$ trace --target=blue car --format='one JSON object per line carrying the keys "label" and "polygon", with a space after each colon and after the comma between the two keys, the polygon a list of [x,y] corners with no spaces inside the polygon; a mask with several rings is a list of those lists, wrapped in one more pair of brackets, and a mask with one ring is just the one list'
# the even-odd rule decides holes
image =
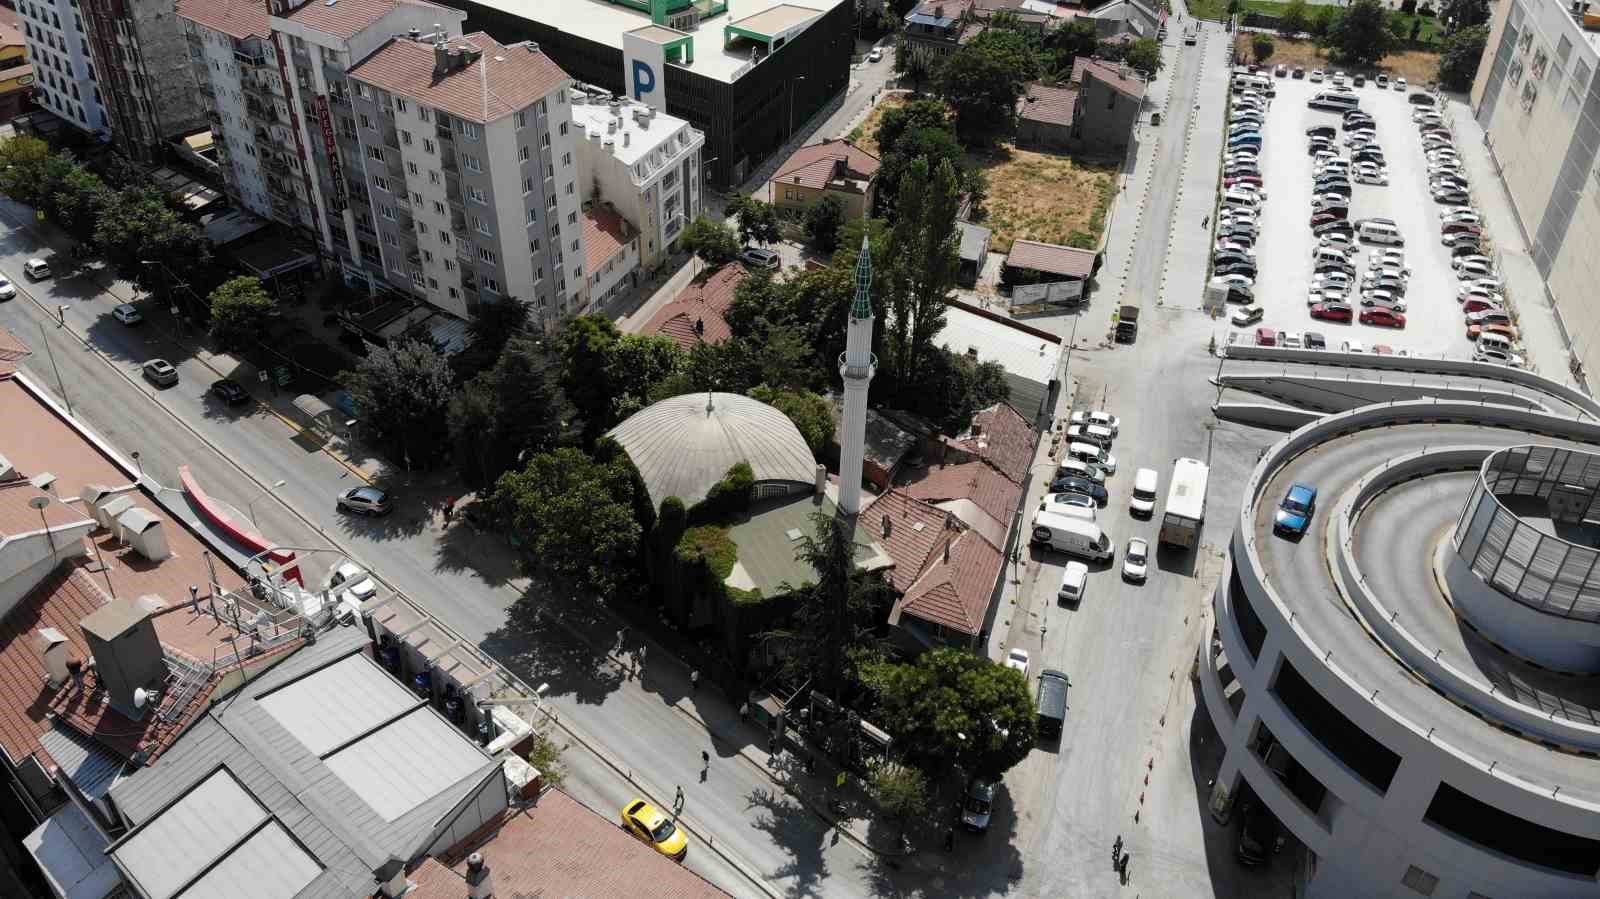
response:
{"label": "blue car", "polygon": [[1296,483],[1289,490],[1275,515],[1274,530],[1279,533],[1297,536],[1304,536],[1314,515],[1317,492],[1316,488],[1309,485]]}

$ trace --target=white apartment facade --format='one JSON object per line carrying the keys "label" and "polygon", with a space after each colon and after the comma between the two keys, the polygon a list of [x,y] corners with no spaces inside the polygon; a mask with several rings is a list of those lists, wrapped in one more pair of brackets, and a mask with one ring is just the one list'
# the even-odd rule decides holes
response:
{"label": "white apartment facade", "polygon": [[[216,142],[226,193],[238,204],[263,217],[274,217],[266,179],[267,160],[260,155],[255,134],[258,127],[265,127],[266,115],[257,86],[261,68],[277,61],[270,43],[265,6],[249,0],[180,0],[177,11],[186,35],[191,70]],[[252,87],[248,99],[245,88]]]}
{"label": "white apartment facade", "polygon": [[109,134],[109,124],[101,100],[84,23],[75,0],[20,0],[15,6],[20,15],[29,60],[35,66],[36,88],[45,107],[83,131],[99,134]]}
{"label": "white apartment facade", "polygon": [[685,225],[700,213],[704,135],[685,120],[659,112],[642,103],[615,99],[611,94],[588,87],[572,95],[572,117],[579,130],[577,141],[582,201],[609,204],[639,232],[639,262],[647,272],[656,269],[671,250]]}
{"label": "white apartment facade", "polygon": [[546,329],[589,310],[576,160],[570,113],[571,79],[532,43],[502,45],[483,33],[454,37],[413,33],[391,39],[348,72],[359,155],[346,157],[350,177],[360,172],[370,195],[373,235],[357,234],[364,268],[372,276],[371,250],[377,249],[384,279],[465,318],[480,304],[514,299],[529,305],[535,319]]}

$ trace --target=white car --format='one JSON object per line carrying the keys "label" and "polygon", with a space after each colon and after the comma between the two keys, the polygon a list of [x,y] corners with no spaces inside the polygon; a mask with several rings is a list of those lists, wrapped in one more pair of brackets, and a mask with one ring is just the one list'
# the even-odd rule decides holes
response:
{"label": "white car", "polygon": [[17,292],[13,283],[4,277],[0,277],[0,301],[7,301],[13,299],[17,296]]}
{"label": "white car", "polygon": [[1476,212],[1468,210],[1463,210],[1447,215],[1441,216],[1441,224],[1461,223],[1466,224],[1481,224],[1481,218]]}
{"label": "white car", "polygon": [[1465,267],[1477,265],[1487,267],[1492,266],[1493,260],[1485,256],[1479,255],[1468,255],[1452,259],[1452,264],[1458,271]]}
{"label": "white car", "polygon": [[1354,180],[1358,183],[1367,185],[1386,186],[1389,182],[1387,175],[1380,171],[1374,170],[1358,170],[1354,176]]}
{"label": "white car", "polygon": [[1336,289],[1329,289],[1319,290],[1313,289],[1308,293],[1307,302],[1308,306],[1319,304],[1338,303],[1344,303],[1345,291]]}
{"label": "white car", "polygon": [[1336,290],[1342,293],[1348,290],[1351,284],[1349,276],[1339,272],[1327,272],[1322,274],[1314,276],[1310,286],[1313,291],[1321,291]]}
{"label": "white car", "polygon": [[1398,77],[1392,82],[1393,90],[1402,92],[1407,89],[1407,80],[1403,77]]}
{"label": "white car", "polygon": [[1365,347],[1358,341],[1347,340],[1342,342],[1341,347],[1342,351],[1348,353],[1365,353]]}
{"label": "white car", "polygon": [[1324,74],[1321,69],[1311,70],[1308,77],[1309,81],[1316,83],[1324,81]]}
{"label": "white car", "polygon": [[1303,348],[1303,343],[1302,338],[1299,332],[1289,331],[1285,331],[1279,333],[1279,345],[1285,348],[1298,349]]}
{"label": "white car", "polygon": [[1131,538],[1129,542],[1125,553],[1122,574],[1125,579],[1138,583],[1146,582],[1149,548],[1148,542],[1142,538]]}
{"label": "white car", "polygon": [[1248,290],[1254,287],[1254,279],[1244,275],[1233,274],[1212,277],[1211,282],[1212,286],[1231,289],[1242,288]]}
{"label": "white car", "polygon": [[1114,436],[1119,432],[1120,422],[1118,417],[1109,413],[1097,410],[1089,411],[1080,410],[1072,413],[1069,424],[1078,426],[1093,425],[1103,427],[1110,431]]}
{"label": "white car", "polygon": [[1026,681],[1028,674],[1030,659],[1029,653],[1025,650],[1020,648],[1013,648],[1008,651],[1005,667],[1019,671]]}
{"label": "white car", "polygon": [[881,48],[874,48],[869,52],[868,57],[869,62],[876,63],[882,61],[883,55]]}
{"label": "white car", "polygon": [[377,584],[364,569],[352,562],[347,561],[337,566],[329,579],[329,588],[344,587],[340,594],[340,599],[352,601],[357,605],[377,594]]}
{"label": "white car", "polygon": [[1338,231],[1333,231],[1321,236],[1318,245],[1318,249],[1330,249],[1342,252],[1347,256],[1353,255],[1356,249],[1352,237],[1348,232]]}
{"label": "white car", "polygon": [[137,308],[131,304],[125,303],[116,306],[113,310],[113,315],[119,322],[130,326],[139,324],[142,320],[142,316]]}
{"label": "white car", "polygon": [[1497,273],[1492,264],[1476,261],[1466,262],[1456,266],[1458,278],[1465,280],[1492,277],[1497,277]]}
{"label": "white car", "polygon": [[1467,290],[1476,288],[1491,291],[1497,293],[1503,291],[1503,284],[1498,278],[1490,277],[1484,277],[1470,280],[1465,282],[1460,286],[1459,290]]}
{"label": "white car", "polygon": [[1438,214],[1440,219],[1445,219],[1451,216],[1464,213],[1470,213],[1475,216],[1479,213],[1474,207],[1467,205],[1455,205],[1453,206],[1442,206],[1439,210]]}

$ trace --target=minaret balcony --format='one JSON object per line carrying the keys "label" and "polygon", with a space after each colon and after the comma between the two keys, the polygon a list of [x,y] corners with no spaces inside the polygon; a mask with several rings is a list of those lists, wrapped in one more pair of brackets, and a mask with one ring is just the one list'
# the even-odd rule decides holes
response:
{"label": "minaret balcony", "polygon": [[845,379],[870,379],[874,376],[877,364],[876,354],[870,354],[866,365],[853,365],[847,360],[848,353],[841,353],[839,357],[839,368],[841,376]]}

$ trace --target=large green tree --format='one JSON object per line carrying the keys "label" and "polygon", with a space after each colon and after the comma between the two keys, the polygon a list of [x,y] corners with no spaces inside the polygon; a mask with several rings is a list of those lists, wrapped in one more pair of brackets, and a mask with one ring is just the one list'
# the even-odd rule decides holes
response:
{"label": "large green tree", "polygon": [[211,257],[209,243],[198,228],[184,221],[159,188],[149,183],[139,183],[108,194],[100,209],[93,237],[96,248],[118,275],[148,292],[169,290],[187,303],[187,294],[173,283],[182,278],[200,291],[208,285],[194,285],[197,276],[209,269]]}
{"label": "large green tree", "polygon": [[693,254],[708,266],[717,266],[731,261],[737,257],[740,251],[739,236],[730,228],[702,215],[687,225],[679,238],[679,244],[684,250]]}
{"label": "large green tree", "polygon": [[810,391],[782,390],[763,384],[749,390],[750,396],[779,410],[794,423],[814,455],[820,457],[832,440],[835,428],[831,405],[821,396]]}
{"label": "large green tree", "polygon": [[901,390],[915,390],[921,367],[932,346],[932,339],[944,326],[946,302],[953,294],[959,263],[955,221],[959,206],[955,169],[946,161],[931,171],[926,159],[914,160],[901,187],[897,205],[898,217],[890,237],[891,270],[887,300],[887,344],[891,357],[890,367]]}
{"label": "large green tree", "polygon": [[857,561],[871,549],[854,541],[855,532],[846,519],[818,511],[811,516],[811,533],[803,535],[794,557],[810,566],[815,578],[801,585],[787,585],[799,602],[787,627],[770,632],[767,636],[782,639],[787,649],[779,664],[785,675],[798,683],[811,678],[820,693],[837,701],[845,695],[848,687],[860,681],[864,665],[875,664],[882,656],[882,648],[874,633],[890,598],[881,579],[862,576],[856,572]]}
{"label": "large green tree", "polygon": [[725,213],[736,220],[739,238],[744,244],[758,243],[764,245],[774,243],[781,239],[776,209],[772,204],[753,197],[735,194],[728,203]]}
{"label": "large green tree", "polygon": [[[940,95],[956,113],[956,135],[968,146],[987,144],[1008,136],[1014,125],[1014,109],[1028,79],[1037,76],[1037,66],[1031,54],[1020,52],[1014,31],[986,32],[975,41],[959,48],[947,58],[939,70],[938,85]],[[1005,36],[984,41],[992,33]]]}
{"label": "large green tree", "polygon": [[1030,687],[1018,671],[992,662],[980,655],[956,648],[938,648],[922,654],[912,663],[876,662],[864,668],[863,679],[874,692],[880,712],[879,720],[893,734],[898,745],[911,747],[924,771],[936,771],[949,763],[960,767],[962,771],[996,778],[1028,756],[1036,739],[1036,711]]}
{"label": "large green tree", "polygon": [[[951,128],[914,125],[900,134],[882,158],[876,187],[873,215],[894,222],[901,187],[911,163],[920,158],[928,159],[930,171],[936,170],[940,163],[948,161],[970,182],[965,151]],[[845,245],[855,247],[846,240]]]}
{"label": "large green tree", "polygon": [[1486,24],[1489,18],[1489,6],[1487,0],[1445,0],[1440,7],[1439,18],[1450,25],[1453,29],[1461,29]]}
{"label": "large green tree", "polygon": [[1285,38],[1294,38],[1309,30],[1310,23],[1306,0],[1290,0],[1280,15],[1277,32]]}
{"label": "large green tree", "polygon": [[582,421],[586,443],[592,443],[611,427],[649,402],[656,385],[675,371],[683,356],[681,349],[667,337],[621,334],[610,320],[600,315],[579,317],[567,325],[560,337],[561,387]]}
{"label": "large green tree", "polygon": [[565,426],[572,416],[558,383],[559,358],[550,342],[541,336],[521,333],[511,336],[493,367],[471,378],[453,398],[449,412],[449,426],[458,470],[465,482],[476,489],[494,485],[501,475],[515,468],[527,453],[552,449],[565,434]]}
{"label": "large green tree", "polygon": [[1124,59],[1127,65],[1152,77],[1164,67],[1164,61],[1159,43],[1151,38],[1139,38],[1129,44]]}
{"label": "large green tree", "polygon": [[109,195],[109,190],[97,175],[80,165],[72,164],[60,180],[48,201],[47,214],[72,236],[81,240],[86,240],[93,236],[100,212]]}
{"label": "large green tree", "polygon": [[1099,44],[1099,36],[1094,22],[1086,18],[1069,18],[1045,34],[1042,43],[1042,50],[1046,57],[1045,68],[1063,82],[1069,76],[1076,58],[1096,55]]}
{"label": "large green tree", "polygon": [[838,247],[839,230],[844,221],[845,213],[844,205],[837,197],[830,193],[825,195],[806,210],[804,223],[807,236],[812,246],[822,253],[831,253]]}
{"label": "large green tree", "polygon": [[636,566],[643,527],[636,514],[642,487],[625,454],[610,440],[602,441],[594,457],[570,446],[534,454],[522,469],[504,474],[497,483],[493,501],[542,572],[604,597],[611,597]]}
{"label": "large green tree", "polygon": [[1385,57],[1393,46],[1395,38],[1387,26],[1388,10],[1380,0],[1352,0],[1331,26],[1327,38],[1328,46],[1346,63],[1360,65],[1374,65]]}
{"label": "large green tree", "polygon": [[1447,91],[1468,91],[1475,78],[1488,36],[1488,26],[1476,25],[1458,31],[1446,38],[1438,61],[1437,80]]}
{"label": "large green tree", "polygon": [[464,382],[495,365],[500,358],[503,349],[511,339],[528,332],[531,319],[528,305],[514,298],[508,298],[503,301],[480,303],[472,313],[468,325],[468,339],[463,349],[451,358],[452,367],[459,381]]}
{"label": "large green tree", "polygon": [[346,372],[339,378],[356,402],[364,436],[391,454],[394,459],[409,468],[427,466],[442,454],[448,442],[448,408],[453,395],[453,380],[448,361],[431,343],[409,338],[370,352],[354,370]]}
{"label": "large green tree", "polygon": [[254,276],[242,276],[231,279],[215,288],[209,296],[210,333],[225,349],[238,350],[250,346],[264,335],[267,324],[276,308],[276,301],[265,289],[260,279]]}
{"label": "large green tree", "polygon": [[878,145],[880,156],[893,152],[902,136],[915,128],[928,128],[951,130],[949,109],[943,102],[936,99],[922,99],[887,107],[880,118],[873,137]]}
{"label": "large green tree", "polygon": [[1276,46],[1269,34],[1258,32],[1252,36],[1252,52],[1257,64],[1265,64],[1275,51]]}

